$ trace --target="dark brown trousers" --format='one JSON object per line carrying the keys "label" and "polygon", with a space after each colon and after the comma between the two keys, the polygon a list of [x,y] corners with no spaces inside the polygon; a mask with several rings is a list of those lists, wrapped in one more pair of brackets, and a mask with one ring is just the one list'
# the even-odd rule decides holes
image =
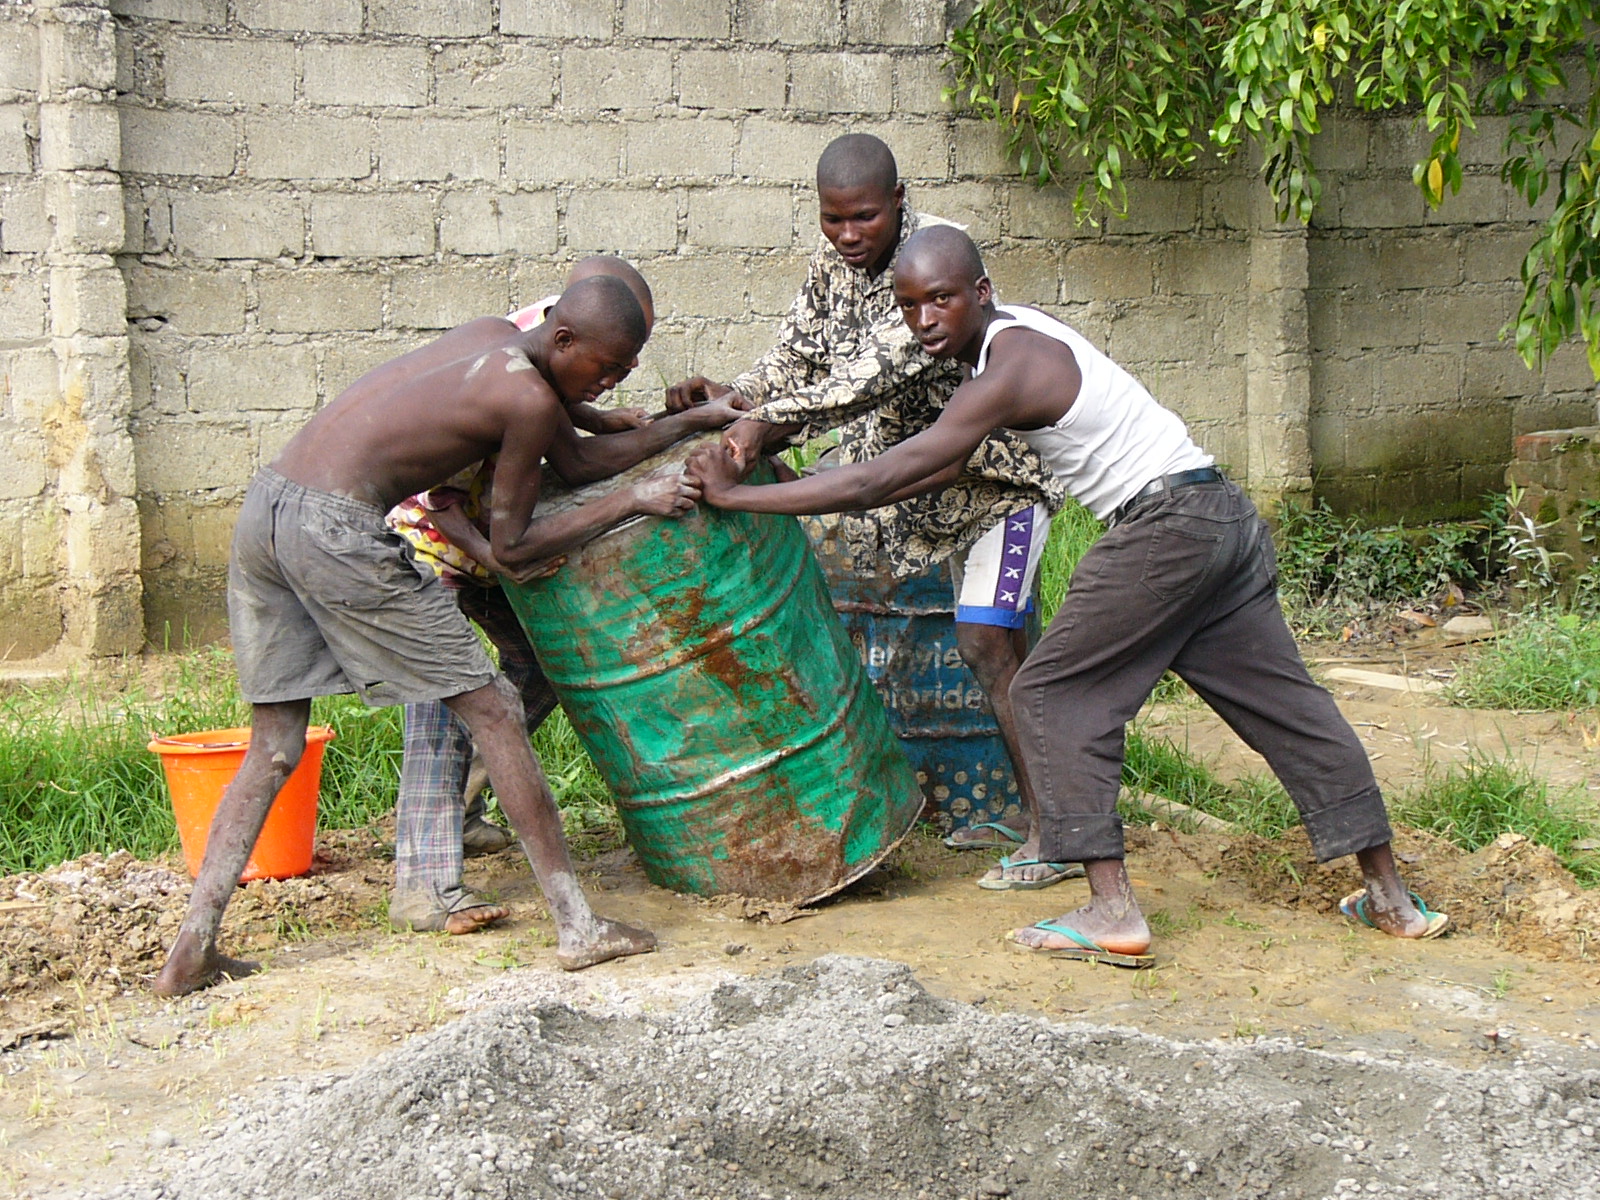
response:
{"label": "dark brown trousers", "polygon": [[1010,688],[1026,765],[1039,798],[1043,861],[1121,860],[1124,856],[1123,828],[1115,808],[1123,763],[1125,729],[1168,668],[1185,680],[1271,767],[1297,806],[1319,862],[1387,843],[1391,836],[1383,801],[1362,744],[1326,690],[1311,679],[1283,617],[1277,596],[1275,558],[1269,532],[1248,498],[1230,481],[1167,490],[1140,503],[1080,560],[1058,613]]}

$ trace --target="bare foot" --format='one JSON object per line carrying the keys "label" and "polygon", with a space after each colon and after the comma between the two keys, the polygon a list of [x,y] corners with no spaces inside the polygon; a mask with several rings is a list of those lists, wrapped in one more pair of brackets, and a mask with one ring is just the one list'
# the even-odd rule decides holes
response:
{"label": "bare foot", "polygon": [[944,840],[945,845],[953,849],[999,849],[1009,851],[1023,843],[1025,836],[1016,824],[995,821],[976,824],[952,831]]}
{"label": "bare foot", "polygon": [[1038,839],[1033,838],[1005,855],[977,882],[980,888],[997,891],[1012,890],[1037,890],[1069,879],[1082,878],[1086,871],[1076,863],[1040,861]]}
{"label": "bare foot", "polygon": [[1403,894],[1398,897],[1380,898],[1382,894],[1378,887],[1360,889],[1340,902],[1340,912],[1350,919],[1395,937],[1405,939],[1428,939],[1441,935],[1448,928],[1448,917],[1444,914],[1431,911],[1418,902],[1414,894]]}
{"label": "bare foot", "polygon": [[657,940],[652,932],[598,917],[594,919],[596,928],[593,936],[581,939],[575,936],[563,939],[556,955],[558,965],[564,970],[575,971],[617,958],[651,952],[656,948]]}
{"label": "bare foot", "polygon": [[[1140,956],[1148,952],[1152,940],[1149,928],[1136,908],[1123,917],[1115,918],[1099,911],[1091,904],[1057,918],[1049,923],[1073,929],[1089,939],[1098,947],[1113,954]],[[1062,933],[1031,926],[1011,932],[1010,940],[1029,949],[1044,950],[1073,950],[1081,948],[1081,944]]]}
{"label": "bare foot", "polygon": [[507,906],[485,903],[450,912],[442,928],[445,933],[456,936],[469,934],[509,916],[511,911]]}
{"label": "bare foot", "polygon": [[242,978],[259,971],[260,963],[236,959],[222,955],[212,946],[197,948],[189,935],[181,933],[165,964],[152,985],[152,991],[163,997],[176,997],[188,994],[226,979]]}

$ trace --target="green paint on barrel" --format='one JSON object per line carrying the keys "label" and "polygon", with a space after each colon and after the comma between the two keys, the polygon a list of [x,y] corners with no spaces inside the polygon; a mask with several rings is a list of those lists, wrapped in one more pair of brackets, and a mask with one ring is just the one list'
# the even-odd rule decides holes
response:
{"label": "green paint on barrel", "polygon": [[[630,843],[654,884],[703,895],[732,893],[802,903],[830,894],[868,871],[909,831],[922,805],[921,791],[845,630],[833,614],[828,591],[799,524],[791,518],[701,509],[681,519],[638,518],[585,545],[552,578],[506,587],[506,593],[590,756],[615,797]],[[684,461],[697,438],[613,480],[545,498],[538,514],[558,513]]]}

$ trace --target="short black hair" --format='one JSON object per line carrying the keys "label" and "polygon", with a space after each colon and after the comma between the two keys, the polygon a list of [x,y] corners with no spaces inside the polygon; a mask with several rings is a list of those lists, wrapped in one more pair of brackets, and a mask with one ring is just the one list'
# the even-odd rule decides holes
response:
{"label": "short black hair", "polygon": [[645,312],[647,324],[654,309],[653,295],[648,283],[639,271],[624,259],[611,255],[590,255],[576,262],[569,273],[567,281],[568,288],[584,279],[600,276],[614,276],[627,284]]}
{"label": "short black hair", "polygon": [[856,188],[864,186],[877,186],[886,194],[893,191],[899,181],[898,168],[892,151],[880,138],[866,134],[847,134],[833,140],[823,151],[816,168],[817,188]]}
{"label": "short black hair", "polygon": [[962,229],[949,225],[931,225],[919,229],[908,238],[901,249],[897,270],[907,269],[927,263],[934,263],[940,268],[960,272],[968,282],[975,283],[987,274],[981,255],[972,239]]}
{"label": "short black hair", "polygon": [[565,290],[547,317],[547,324],[563,323],[580,337],[600,340],[627,339],[637,348],[646,342],[649,331],[641,305],[627,283],[613,275],[595,275],[578,281]]}

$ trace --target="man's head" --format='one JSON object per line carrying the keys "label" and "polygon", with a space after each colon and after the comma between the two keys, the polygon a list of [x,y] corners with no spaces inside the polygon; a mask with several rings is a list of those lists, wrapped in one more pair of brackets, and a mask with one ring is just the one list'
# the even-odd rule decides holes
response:
{"label": "man's head", "polygon": [[872,135],[852,134],[835,139],[825,149],[817,164],[819,220],[823,233],[848,264],[876,276],[888,265],[900,236],[900,209],[904,194],[894,156],[886,144]]}
{"label": "man's head", "polygon": [[643,309],[629,286],[615,275],[597,274],[569,286],[548,314],[542,327],[549,350],[547,361],[548,378],[565,404],[588,402],[621,383],[630,372],[650,331]]}
{"label": "man's head", "polygon": [[964,231],[951,226],[933,226],[919,230],[906,241],[894,274],[895,299],[907,326],[928,354],[938,359],[956,358],[975,365],[984,330],[992,311],[992,288],[976,246]]}
{"label": "man's head", "polygon": [[582,259],[573,266],[566,280],[568,288],[583,280],[599,276],[608,276],[622,280],[628,287],[641,307],[644,315],[648,334],[653,327],[655,317],[652,292],[647,282],[639,271],[622,258],[609,255],[594,255]]}

